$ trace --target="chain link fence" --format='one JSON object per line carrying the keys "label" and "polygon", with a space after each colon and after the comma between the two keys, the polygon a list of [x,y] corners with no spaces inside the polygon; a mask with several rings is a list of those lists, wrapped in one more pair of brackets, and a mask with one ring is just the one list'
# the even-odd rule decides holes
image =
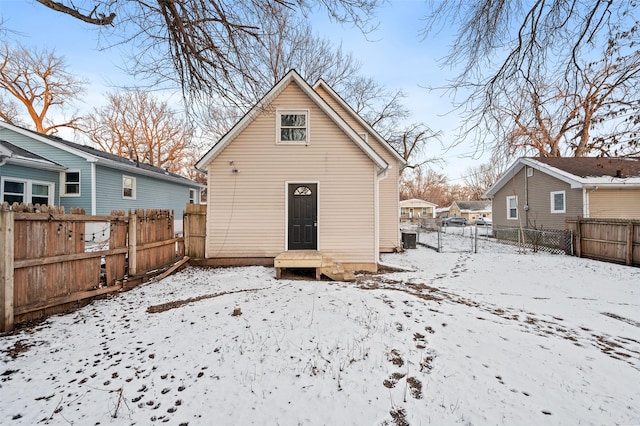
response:
{"label": "chain link fence", "polygon": [[573,238],[573,232],[565,230],[541,230],[515,227],[497,226],[493,226],[493,235],[496,241],[506,244],[516,245],[534,251],[544,251],[556,254],[574,255]]}
{"label": "chain link fence", "polygon": [[533,252],[543,251],[558,254],[574,255],[573,236],[571,231],[559,230],[543,230],[501,226],[477,226],[455,227],[451,226],[443,227],[435,220],[427,220],[417,224],[413,224],[408,231],[417,233],[417,243],[431,248],[439,252],[475,252],[481,251],[489,244],[497,243],[514,246],[525,252],[529,250]]}

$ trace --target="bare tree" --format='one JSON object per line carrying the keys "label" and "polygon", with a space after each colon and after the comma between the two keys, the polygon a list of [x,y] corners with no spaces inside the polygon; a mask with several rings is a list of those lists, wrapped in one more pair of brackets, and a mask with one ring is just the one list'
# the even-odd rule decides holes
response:
{"label": "bare tree", "polygon": [[473,167],[469,167],[466,171],[464,178],[464,187],[471,200],[480,200],[482,196],[500,177],[506,170],[508,165],[505,157],[495,157],[490,162]]}
{"label": "bare tree", "polygon": [[0,96],[0,119],[4,121],[12,124],[21,125],[21,121],[16,103],[7,98],[6,100],[4,96]]}
{"label": "bare tree", "polygon": [[407,199],[415,198],[425,200],[441,206],[449,205],[451,201],[450,190],[450,185],[446,176],[431,169],[416,168],[402,175],[400,185],[400,199]]}
{"label": "bare tree", "polygon": [[403,128],[397,129],[395,134],[390,137],[389,142],[396,151],[400,153],[407,163],[407,167],[403,168],[402,173],[410,169],[419,168],[428,164],[440,163],[442,159],[432,156],[428,156],[429,141],[433,140],[440,141],[441,132],[435,132],[425,125],[415,123]]}
{"label": "bare tree", "polygon": [[252,70],[248,66],[250,62],[243,49],[249,42],[262,39],[268,34],[262,27],[262,22],[281,11],[283,7],[304,15],[318,9],[325,11],[334,22],[354,24],[364,31],[372,30],[374,13],[381,0],[321,0],[317,1],[297,0],[159,0],[153,1],[133,0],[124,2],[111,0],[88,0],[78,5],[70,0],[36,0],[41,4],[56,11],[67,14],[87,23],[113,29],[109,39],[116,43],[128,43],[135,47],[132,67],[139,75],[161,80],[171,79],[177,82],[186,94],[202,99],[214,94],[224,98],[236,86],[238,74],[248,81],[253,79]]}
{"label": "bare tree", "polygon": [[414,168],[435,160],[426,156],[428,142],[440,136],[424,124],[404,124],[411,114],[402,101],[405,95],[402,91],[389,91],[373,79],[360,75],[361,65],[349,54],[345,54],[340,46],[334,46],[329,40],[315,35],[307,21],[294,14],[292,10],[275,3],[270,7],[278,9],[280,13],[267,13],[262,25],[265,34],[262,38],[250,41],[243,47],[244,57],[253,75],[249,80],[238,74],[234,88],[243,88],[238,93],[226,95],[237,100],[230,102],[217,98],[211,100],[203,113],[200,122],[216,138],[224,135],[243,113],[244,109],[235,107],[241,104],[253,105],[292,68],[296,69],[305,80],[312,83],[322,78],[360,115],[379,133],[393,145]]}
{"label": "bare tree", "polygon": [[85,89],[85,81],[79,79],[67,71],[64,59],[51,51],[29,49],[20,45],[12,46],[5,42],[0,48],[0,118],[12,122],[19,120],[20,112],[24,111],[30,118],[36,131],[47,134],[52,134],[57,132],[59,128],[64,127],[75,129],[80,118],[77,114],[72,114],[70,118],[57,120],[50,117],[55,114],[59,115],[65,113],[69,104],[80,97]]}
{"label": "bare tree", "polygon": [[578,77],[581,84],[576,84],[573,92],[564,92],[561,84],[530,79],[522,95],[507,99],[497,109],[499,115],[495,123],[495,133],[504,135],[503,139],[508,143],[508,155],[525,155],[532,154],[547,157],[570,156],[606,156],[637,155],[640,151],[637,124],[640,113],[640,51],[625,52],[629,36],[612,40],[600,59],[583,65]]}
{"label": "bare tree", "polygon": [[[439,25],[459,24],[457,38],[445,62],[448,66],[459,66],[460,72],[446,88],[462,95],[457,105],[463,113],[462,136],[473,140],[480,149],[493,149],[507,132],[494,132],[505,120],[504,108],[519,96],[534,94],[542,111],[552,102],[563,103],[584,95],[589,96],[583,89],[585,82],[596,83],[597,70],[611,69],[613,63],[588,66],[602,52],[626,39],[628,43],[616,56],[617,76],[628,80],[635,71],[622,68],[634,66],[637,40],[637,1],[616,2],[608,0],[538,0],[531,2],[509,0],[468,2],[464,0],[444,0],[433,8],[424,35],[437,31]],[[602,116],[594,122],[589,115],[588,109],[576,121],[582,119],[581,134],[578,138],[569,138],[565,143],[575,145],[574,153],[585,156],[586,139],[601,138],[610,153],[616,152],[612,145],[621,141],[611,134],[598,135],[593,133],[593,125],[608,121],[610,126],[616,126],[621,116]],[[598,88],[599,94],[590,102],[593,106],[601,102],[597,98],[607,91],[603,87]],[[554,126],[563,127],[555,116]],[[621,99],[616,93],[608,100]],[[532,87],[543,90],[539,93],[532,92]],[[617,78],[612,75],[606,86]]]}
{"label": "bare tree", "polygon": [[193,130],[186,120],[170,107],[166,101],[159,101],[147,92],[136,90],[135,91],[108,94],[108,104],[100,108],[96,108],[85,120],[83,130],[92,142],[105,151],[122,156],[129,157],[133,160],[164,168],[172,172],[185,174],[192,165],[195,154],[192,142]]}

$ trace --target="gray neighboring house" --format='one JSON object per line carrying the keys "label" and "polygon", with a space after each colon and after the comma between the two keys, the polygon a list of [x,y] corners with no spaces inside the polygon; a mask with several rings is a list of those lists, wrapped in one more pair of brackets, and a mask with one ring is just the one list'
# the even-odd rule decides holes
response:
{"label": "gray neighboring house", "polygon": [[0,121],[0,138],[3,142],[0,154],[0,176],[2,183],[0,190],[0,200],[15,201],[21,196],[15,189],[25,188],[22,196],[27,203],[34,201],[32,188],[47,189],[48,204],[64,206],[67,211],[72,207],[84,208],[87,215],[109,215],[112,210],[147,209],[174,209],[177,230],[181,230],[182,213],[187,203],[200,203],[200,194],[204,185],[161,168],[145,164],[56,137],[43,134]]}
{"label": "gray neighboring house", "polygon": [[519,158],[483,196],[492,199],[493,217],[493,226],[521,226],[529,228],[565,229],[565,219],[569,217],[600,218],[640,219],[640,158],[602,158],[580,157],[578,158]]}

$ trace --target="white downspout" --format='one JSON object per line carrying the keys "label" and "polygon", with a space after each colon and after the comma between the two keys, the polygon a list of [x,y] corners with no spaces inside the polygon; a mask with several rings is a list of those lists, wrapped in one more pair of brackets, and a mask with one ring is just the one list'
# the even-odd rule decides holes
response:
{"label": "white downspout", "polygon": [[376,182],[374,194],[375,204],[375,242],[374,246],[376,263],[380,263],[380,201],[379,192],[380,182],[385,179],[388,175],[388,171],[389,167],[376,174]]}
{"label": "white downspout", "polygon": [[91,215],[96,215],[97,213],[97,201],[96,186],[97,188],[96,179],[96,163],[92,161],[91,166]]}

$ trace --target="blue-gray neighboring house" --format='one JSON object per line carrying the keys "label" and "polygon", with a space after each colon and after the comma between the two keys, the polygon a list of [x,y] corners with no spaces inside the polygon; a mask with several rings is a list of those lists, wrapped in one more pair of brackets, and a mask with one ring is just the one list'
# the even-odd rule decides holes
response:
{"label": "blue-gray neighboring house", "polygon": [[64,172],[66,168],[62,165],[48,160],[36,154],[0,139],[0,181],[1,201],[24,203],[54,205],[55,195],[55,182],[59,181],[60,173]]}
{"label": "blue-gray neighboring house", "polygon": [[187,203],[200,203],[200,195],[204,185],[163,169],[52,136],[46,135],[0,121],[0,201],[21,201],[41,204],[46,198],[47,204],[64,206],[67,212],[72,207],[83,208],[88,215],[109,215],[112,210],[147,209],[169,209],[174,211],[176,221],[181,221],[183,211]]}

